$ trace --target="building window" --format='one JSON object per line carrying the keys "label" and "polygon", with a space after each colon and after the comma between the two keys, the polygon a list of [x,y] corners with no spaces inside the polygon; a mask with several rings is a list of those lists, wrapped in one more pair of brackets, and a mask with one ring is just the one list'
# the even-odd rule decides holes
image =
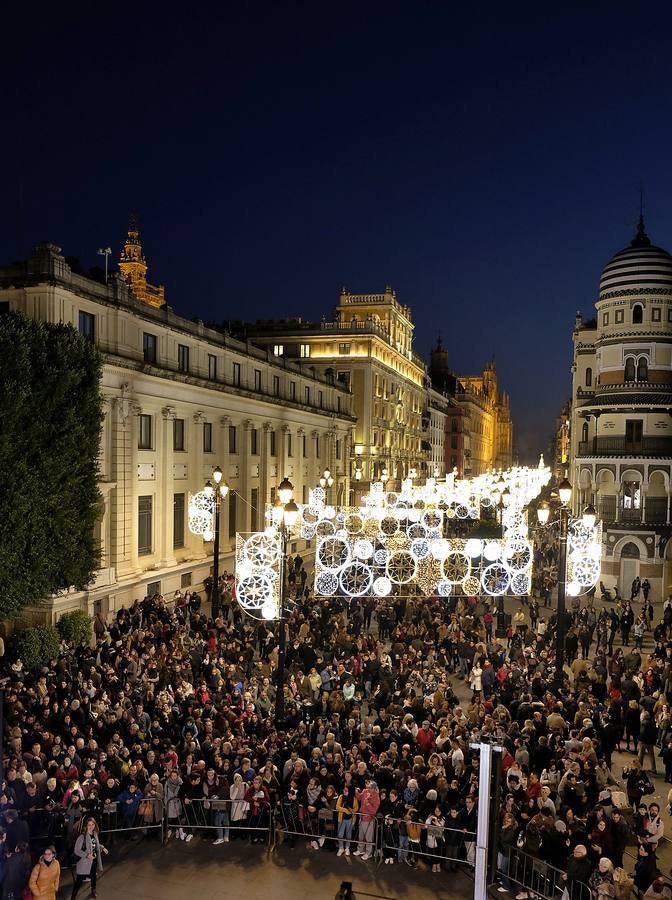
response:
{"label": "building window", "polygon": [[270,432],[270,456],[276,456],[277,454],[276,437],[276,433],[274,430]]}
{"label": "building window", "polygon": [[174,496],[173,521],[173,548],[178,549],[183,548],[185,544],[185,493],[176,493]]}
{"label": "building window", "polygon": [[228,498],[229,528],[229,538],[233,539],[236,537],[237,529],[237,495],[234,491],[230,491]]}
{"label": "building window", "polygon": [[640,509],[641,497],[640,482],[636,481],[625,481],[623,484],[623,509]]}
{"label": "building window", "polygon": [[339,371],[337,375],[337,380],[343,384],[349,391],[350,388],[350,371]]}
{"label": "building window", "polygon": [[318,405],[321,409],[323,406],[323,391],[319,390],[321,391],[318,391]]}
{"label": "building window", "polygon": [[138,449],[147,450],[152,450],[152,429],[153,419],[152,415],[142,414],[139,417],[139,432]]}
{"label": "building window", "polygon": [[603,313],[603,326],[607,326],[609,322],[609,314],[610,313],[607,312]]}
{"label": "building window", "polygon": [[212,453],[212,423],[206,421],[203,425],[203,453]]}
{"label": "building window", "polygon": [[585,386],[587,387],[591,387],[592,385],[592,367],[591,369],[590,367],[586,369],[585,378]]}
{"label": "building window", "polygon": [[232,382],[234,386],[240,386],[241,380],[241,365],[234,362],[232,366]]}
{"label": "building window", "polygon": [[288,432],[286,436],[287,446],[287,457],[293,457],[293,449],[292,434]]}
{"label": "building window", "polygon": [[251,429],[251,455],[258,455],[258,433],[257,429]]}
{"label": "building window", "polygon": [[178,344],[178,368],[181,373],[189,373],[189,347],[186,345]]}
{"label": "building window", "polygon": [[300,358],[310,358],[310,344],[300,344]]}
{"label": "building window", "polygon": [[624,311],[621,309],[615,311],[615,321],[618,325],[624,322]]}
{"label": "building window", "polygon": [[648,361],[645,357],[641,357],[637,363],[637,375],[636,380],[645,382],[648,381]]}
{"label": "building window", "polygon": [[588,434],[589,432],[588,425],[585,421],[582,426],[582,442],[585,442],[584,443],[588,441]]}
{"label": "building window", "polygon": [[305,433],[302,438],[302,454],[303,458],[307,458],[307,439]]}
{"label": "building window", "polygon": [[138,555],[145,555],[151,554],[152,550],[152,525],[153,503],[153,496],[138,496]]}
{"label": "building window", "polygon": [[208,376],[209,380],[213,381],[217,381],[217,356],[208,353]]}
{"label": "building window", "polygon": [[336,459],[339,460],[342,458],[341,455],[341,441],[337,439],[336,444],[336,450],[335,448]]}
{"label": "building window", "polygon": [[180,586],[182,588],[189,588],[192,584],[192,577],[193,573],[191,572],[181,573]]}
{"label": "building window", "polygon": [[635,304],[632,309],[632,324],[642,324],[643,320],[643,308],[642,304]]}
{"label": "building window", "polygon": [[277,357],[283,356],[284,354],[284,345],[280,344],[277,344],[273,345],[273,355]]}
{"label": "building window", "polygon": [[343,342],[339,344],[339,355],[350,355],[351,344]]}
{"label": "building window", "polygon": [[279,376],[273,376],[273,394],[276,398],[280,396],[280,380]]}
{"label": "building window", "polygon": [[635,362],[634,357],[630,357],[626,359],[625,365],[624,380],[627,382],[635,380]]}
{"label": "building window", "polygon": [[79,333],[84,337],[93,343],[95,340],[95,315],[80,310],[79,315]]}
{"label": "building window", "polygon": [[304,388],[305,405],[310,405],[310,398],[311,394],[309,385]]}
{"label": "building window", "polygon": [[155,364],[157,361],[157,336],[149,333],[143,333],[143,354],[145,363]]}
{"label": "building window", "polygon": [[643,427],[643,420],[626,420],[625,439],[625,447],[626,451],[640,451],[642,447]]}
{"label": "building window", "polygon": [[292,381],[290,383],[290,400],[295,401],[296,401],[296,382]]}
{"label": "building window", "polygon": [[672,322],[672,308],[669,308],[668,311],[668,322]]}
{"label": "building window", "polygon": [[229,425],[229,454],[237,454],[237,426],[233,425]]}
{"label": "building window", "polygon": [[185,451],[185,436],[184,419],[180,419],[176,418],[173,423],[174,438],[173,443],[173,447],[174,451]]}
{"label": "building window", "polygon": [[652,322],[661,322],[661,309],[658,307],[653,307],[651,311],[652,315]]}
{"label": "building window", "polygon": [[254,390],[257,392],[261,392],[262,388],[262,374],[260,370],[254,369]]}
{"label": "building window", "polygon": [[320,459],[320,443],[319,436],[315,438],[315,455],[316,459]]}

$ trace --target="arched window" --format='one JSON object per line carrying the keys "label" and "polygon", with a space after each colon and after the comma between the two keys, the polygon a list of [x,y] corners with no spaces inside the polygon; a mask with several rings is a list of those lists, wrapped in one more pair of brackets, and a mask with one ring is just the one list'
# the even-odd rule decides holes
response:
{"label": "arched window", "polygon": [[643,321],[643,306],[640,304],[636,304],[632,309],[632,324],[641,324]]}
{"label": "arched window", "polygon": [[635,543],[629,542],[623,548],[621,552],[621,558],[636,559],[640,559],[640,553],[639,549]]}
{"label": "arched window", "polygon": [[634,357],[628,357],[625,362],[625,369],[624,380],[627,382],[635,380],[635,361]]}
{"label": "arched window", "polygon": [[582,428],[582,442],[585,442],[584,443],[588,441],[588,431],[589,433],[588,423],[584,422]]}
{"label": "arched window", "polygon": [[591,387],[592,385],[592,367],[591,369],[590,367],[586,369],[585,380],[585,386],[587,387]]}
{"label": "arched window", "polygon": [[648,381],[648,362],[645,357],[641,357],[638,361],[637,366],[637,381]]}

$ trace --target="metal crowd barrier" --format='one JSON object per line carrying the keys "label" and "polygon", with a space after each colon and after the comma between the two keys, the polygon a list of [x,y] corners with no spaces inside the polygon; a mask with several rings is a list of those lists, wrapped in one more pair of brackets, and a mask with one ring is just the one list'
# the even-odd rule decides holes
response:
{"label": "metal crowd barrier", "polygon": [[548,900],[557,900],[561,894],[567,899],[566,889],[570,900],[592,900],[592,893],[588,885],[579,881],[568,882],[565,872],[550,865],[543,860],[516,848],[509,848],[508,854],[500,858],[500,873],[505,887],[513,883],[529,894]]}
{"label": "metal crowd barrier", "polygon": [[271,846],[273,819],[271,807],[268,801],[250,802],[243,799],[197,798],[176,798],[175,801],[168,800],[166,812],[168,835],[173,831],[187,835],[214,833],[215,842],[227,842],[238,837],[250,837],[253,843],[262,843]]}
{"label": "metal crowd barrier", "polygon": [[[110,841],[123,834],[127,836],[139,833],[146,835],[153,831],[159,833],[162,843],[164,839],[164,831],[165,813],[163,800],[157,798],[142,798],[139,802],[135,801],[125,804],[120,801],[109,801],[104,804],[102,812],[99,816],[93,816],[98,822],[102,839]],[[88,818],[94,814],[87,814],[82,818],[82,823]]]}
{"label": "metal crowd barrier", "polygon": [[378,818],[353,812],[349,818],[339,813],[336,809],[326,808],[317,809],[313,814],[307,806],[283,799],[278,803],[275,813],[275,840],[276,846],[286,841],[294,845],[297,837],[311,843],[315,849],[320,849],[326,841],[337,846],[338,854],[355,852],[368,858],[376,855],[378,848]]}
{"label": "metal crowd barrier", "polygon": [[460,828],[456,829],[446,826],[429,825],[422,822],[410,822],[404,819],[395,819],[389,816],[380,820],[380,843],[379,848],[383,861],[396,858],[399,862],[412,861],[417,857],[421,857],[434,864],[446,865],[449,871],[456,871],[458,864],[475,865],[475,856],[476,834]]}

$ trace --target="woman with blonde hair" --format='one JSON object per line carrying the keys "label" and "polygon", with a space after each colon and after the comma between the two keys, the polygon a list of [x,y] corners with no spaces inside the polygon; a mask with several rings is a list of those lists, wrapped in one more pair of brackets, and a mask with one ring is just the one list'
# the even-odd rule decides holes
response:
{"label": "woman with blonde hair", "polygon": [[615,868],[613,875],[616,900],[630,900],[634,883],[633,879],[629,877],[624,868]]}
{"label": "woman with blonde hair", "polygon": [[60,865],[56,857],[55,849],[51,844],[44,851],[38,862],[33,868],[30,876],[29,887],[34,900],[56,900],[60,882]]}
{"label": "woman with blonde hair", "polygon": [[71,894],[71,900],[75,900],[81,886],[87,878],[91,880],[91,897],[96,898],[96,883],[98,874],[102,873],[103,868],[102,861],[102,854],[108,854],[107,849],[100,843],[98,826],[95,818],[89,818],[86,822],[83,833],[75,841],[74,854],[77,859],[76,868],[76,875]]}

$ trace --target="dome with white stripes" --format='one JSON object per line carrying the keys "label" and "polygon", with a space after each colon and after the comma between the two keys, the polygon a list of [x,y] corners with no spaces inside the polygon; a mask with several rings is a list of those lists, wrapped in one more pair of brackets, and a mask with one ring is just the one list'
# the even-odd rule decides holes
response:
{"label": "dome with white stripes", "polygon": [[616,254],[606,265],[601,275],[599,293],[600,299],[616,294],[621,296],[630,292],[637,293],[650,290],[672,292],[672,255],[665,250],[652,244],[645,231],[643,216],[640,216],[637,232],[630,245]]}

